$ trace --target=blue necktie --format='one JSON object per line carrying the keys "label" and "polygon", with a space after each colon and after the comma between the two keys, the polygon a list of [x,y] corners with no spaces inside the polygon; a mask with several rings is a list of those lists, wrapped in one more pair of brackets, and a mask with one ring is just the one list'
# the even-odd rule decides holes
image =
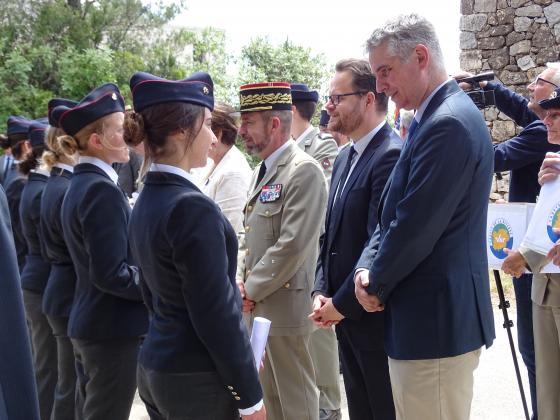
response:
{"label": "blue necktie", "polygon": [[418,125],[417,119],[413,117],[412,122],[408,130],[407,140],[411,138]]}

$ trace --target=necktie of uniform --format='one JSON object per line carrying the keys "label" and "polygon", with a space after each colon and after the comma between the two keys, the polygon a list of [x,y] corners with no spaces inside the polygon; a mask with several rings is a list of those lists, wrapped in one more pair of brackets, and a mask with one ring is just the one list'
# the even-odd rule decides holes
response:
{"label": "necktie of uniform", "polygon": [[267,167],[266,169],[265,161],[262,161],[262,163],[260,167],[256,183],[255,185],[258,186],[263,178],[266,172]]}
{"label": "necktie of uniform", "polygon": [[339,199],[342,194],[343,189],[350,171],[356,151],[353,145],[350,147],[348,156],[346,164],[340,178],[337,189],[335,200],[335,203]]}
{"label": "necktie of uniform", "polygon": [[411,138],[418,125],[418,121],[413,117],[411,124],[408,131],[407,140]]}

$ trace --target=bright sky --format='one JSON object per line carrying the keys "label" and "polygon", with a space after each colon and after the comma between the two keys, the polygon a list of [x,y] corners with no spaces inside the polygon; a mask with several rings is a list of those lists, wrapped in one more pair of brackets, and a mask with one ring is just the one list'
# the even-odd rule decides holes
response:
{"label": "bright sky", "polygon": [[448,72],[453,73],[459,69],[459,36],[460,0],[388,0],[384,1],[346,0],[335,2],[331,0],[318,1],[314,0],[283,0],[276,2],[257,0],[187,0],[187,10],[177,19],[177,24],[190,27],[200,27],[211,26],[225,30],[230,53],[236,55],[240,53],[242,46],[247,45],[253,37],[267,36],[275,45],[289,38],[295,44],[310,48],[315,53],[324,53],[329,64],[333,65],[341,58],[364,56],[364,44],[374,28],[382,24],[389,19],[403,13],[417,12],[432,22],[436,28],[446,62]]}

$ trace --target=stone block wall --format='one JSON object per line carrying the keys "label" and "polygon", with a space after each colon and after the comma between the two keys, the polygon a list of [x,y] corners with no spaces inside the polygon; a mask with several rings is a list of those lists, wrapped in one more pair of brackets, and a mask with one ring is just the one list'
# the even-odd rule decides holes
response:
{"label": "stone block wall", "polygon": [[[544,70],[546,62],[560,61],[560,1],[548,0],[461,0],[460,41],[460,64],[462,69],[474,73],[493,70],[498,80],[520,94],[527,95],[526,85]],[[492,107],[483,111],[494,141],[499,142],[514,136],[520,129],[507,116]],[[507,198],[507,173],[503,180],[495,180],[491,199]]]}

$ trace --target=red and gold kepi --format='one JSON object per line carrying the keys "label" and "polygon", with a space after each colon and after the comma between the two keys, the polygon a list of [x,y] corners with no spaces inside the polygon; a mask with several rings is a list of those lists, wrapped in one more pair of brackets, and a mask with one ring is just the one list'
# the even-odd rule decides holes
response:
{"label": "red and gold kepi", "polygon": [[247,84],[240,87],[240,112],[253,112],[273,110],[291,110],[292,102],[290,84],[283,82],[267,82],[263,83]]}

